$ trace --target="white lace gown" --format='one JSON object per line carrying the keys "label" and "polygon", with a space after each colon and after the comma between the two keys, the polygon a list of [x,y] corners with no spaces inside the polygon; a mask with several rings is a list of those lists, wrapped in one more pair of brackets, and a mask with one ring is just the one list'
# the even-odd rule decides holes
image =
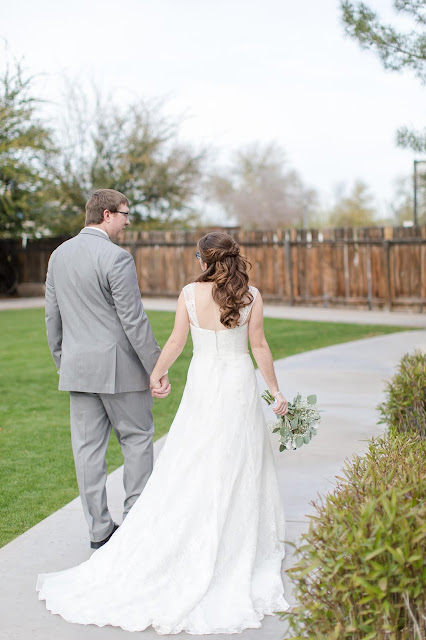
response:
{"label": "white lace gown", "polygon": [[61,572],[39,575],[36,589],[49,610],[72,623],[117,626],[129,631],[142,631],[151,625],[160,634],[176,634],[182,631],[192,634],[238,633],[248,628],[259,628],[264,615],[287,609],[281,575],[281,566],[284,555],[284,518],[271,445],[263,413],[253,365],[248,352],[248,326],[245,322],[251,307],[241,310],[239,326],[217,332],[199,327],[195,311],[194,288],[193,283],[183,289],[190,319],[194,351],[182,400],[152,474],[142,494],[110,541],[79,566]]}

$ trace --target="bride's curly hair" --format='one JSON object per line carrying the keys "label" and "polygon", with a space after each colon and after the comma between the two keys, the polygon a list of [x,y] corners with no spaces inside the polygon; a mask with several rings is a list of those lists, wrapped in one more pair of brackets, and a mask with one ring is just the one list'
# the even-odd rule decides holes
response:
{"label": "bride's curly hair", "polygon": [[238,326],[240,309],[252,302],[253,296],[250,292],[248,285],[249,278],[247,272],[247,267],[251,265],[245,257],[240,254],[240,248],[238,244],[231,236],[224,232],[217,231],[206,234],[199,240],[198,245],[201,258],[207,265],[206,270],[197,278],[195,282],[213,282],[212,297],[219,306],[220,310],[220,322],[229,329]]}

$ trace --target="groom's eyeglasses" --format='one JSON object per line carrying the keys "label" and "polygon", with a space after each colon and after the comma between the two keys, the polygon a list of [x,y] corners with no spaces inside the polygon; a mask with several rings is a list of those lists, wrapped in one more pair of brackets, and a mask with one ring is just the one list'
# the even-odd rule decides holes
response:
{"label": "groom's eyeglasses", "polygon": [[198,250],[195,254],[195,257],[198,259],[202,258],[201,257],[200,253]]}
{"label": "groom's eyeglasses", "polygon": [[130,211],[119,211],[121,210],[115,211],[110,211],[109,209],[109,212],[113,214],[118,213],[120,213],[129,217],[130,219]]}

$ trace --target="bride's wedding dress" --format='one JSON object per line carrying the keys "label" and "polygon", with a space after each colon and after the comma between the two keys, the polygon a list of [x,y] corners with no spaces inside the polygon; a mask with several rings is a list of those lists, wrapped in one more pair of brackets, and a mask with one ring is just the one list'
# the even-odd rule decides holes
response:
{"label": "bride's wedding dress", "polygon": [[[284,517],[268,430],[265,423],[253,365],[248,350],[248,326],[246,322],[252,305],[241,310],[239,327],[216,331],[201,328],[197,322],[193,283],[183,289],[191,326],[194,351],[181,403],[148,483],[123,523],[109,541],[79,566],[61,572],[40,575],[37,584],[39,595],[50,611],[73,623],[118,626],[127,631],[140,631],[152,625],[159,634],[176,634],[182,631],[192,634],[237,633],[247,628],[259,628],[264,615],[287,609],[281,575],[281,565],[284,554]],[[258,291],[251,286],[253,297]]]}

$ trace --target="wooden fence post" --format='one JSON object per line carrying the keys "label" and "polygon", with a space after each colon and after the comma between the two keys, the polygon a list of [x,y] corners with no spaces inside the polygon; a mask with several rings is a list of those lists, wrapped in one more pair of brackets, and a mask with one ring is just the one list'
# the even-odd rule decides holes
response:
{"label": "wooden fence post", "polygon": [[345,299],[345,303],[349,297],[350,288],[349,285],[349,250],[347,232],[345,228],[345,233],[343,242],[344,242],[343,248],[344,268],[344,277]]}
{"label": "wooden fence post", "polygon": [[386,285],[385,294],[385,306],[386,310],[391,311],[392,309],[392,302],[391,279],[390,251],[390,240],[384,240],[383,243],[385,255],[385,287]]}
{"label": "wooden fence post", "polygon": [[287,275],[287,286],[289,294],[289,301],[291,306],[294,306],[293,280],[292,274],[291,249],[290,232],[286,230],[285,234],[284,243],[285,258]]}
{"label": "wooden fence post", "polygon": [[367,288],[367,301],[368,309],[372,311],[372,284],[371,261],[371,245],[368,245],[366,249],[366,266]]}
{"label": "wooden fence post", "polygon": [[426,228],[424,225],[421,229],[421,237],[425,239],[425,244],[422,243],[420,246],[420,261],[419,259],[420,267],[419,281],[420,287],[420,296],[421,300],[419,308],[420,313],[423,313],[424,309],[424,305],[423,300],[425,299],[426,295],[424,295],[424,289],[426,289],[426,271],[423,269],[426,264],[426,260],[424,260],[424,256],[426,256]]}

